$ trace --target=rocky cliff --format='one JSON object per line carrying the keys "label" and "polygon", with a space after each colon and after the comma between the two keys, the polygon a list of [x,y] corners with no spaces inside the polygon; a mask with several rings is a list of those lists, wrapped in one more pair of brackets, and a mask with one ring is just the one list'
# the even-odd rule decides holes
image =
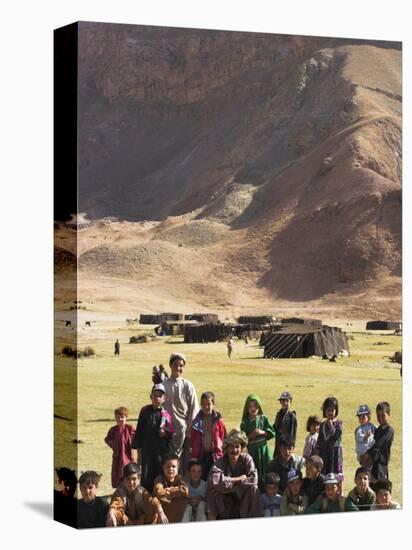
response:
{"label": "rocky cliff", "polygon": [[[79,24],[79,210],[94,220],[113,215],[126,227],[147,220],[157,221],[145,234],[150,241],[161,241],[160,255],[182,257],[190,264],[190,255],[211,268],[201,290],[197,280],[195,294],[222,297],[229,291],[221,276],[232,279],[243,292],[260,291],[273,299],[312,300],[363,292],[366,298],[378,289],[390,288],[392,297],[399,293],[401,270],[401,51],[399,43],[249,33],[85,23]],[[104,250],[93,248],[84,259],[84,267],[90,271],[111,254],[106,241]],[[116,246],[116,276],[122,270],[121,247]],[[182,286],[190,289],[193,283],[188,276]],[[191,242],[192,235],[199,235],[197,246]],[[138,260],[142,254],[135,252],[130,257]],[[150,255],[144,260],[150,272]]]}

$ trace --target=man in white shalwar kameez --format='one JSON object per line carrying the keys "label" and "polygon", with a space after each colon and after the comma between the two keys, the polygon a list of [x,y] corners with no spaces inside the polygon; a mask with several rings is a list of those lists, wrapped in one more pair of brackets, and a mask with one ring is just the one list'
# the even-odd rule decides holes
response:
{"label": "man in white shalwar kameez", "polygon": [[191,382],[182,377],[183,369],[186,363],[186,359],[184,355],[180,353],[175,353],[170,356],[169,365],[171,369],[171,376],[163,382],[166,391],[165,398],[164,407],[171,415],[174,434],[170,444],[172,452],[176,453],[180,458],[180,472],[186,472],[187,465],[191,446],[190,441],[190,430],[192,422],[196,415],[199,409],[198,401],[195,389]]}

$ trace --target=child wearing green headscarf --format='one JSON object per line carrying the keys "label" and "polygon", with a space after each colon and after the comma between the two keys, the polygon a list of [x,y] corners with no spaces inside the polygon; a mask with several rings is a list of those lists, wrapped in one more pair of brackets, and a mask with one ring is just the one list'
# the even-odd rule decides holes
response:
{"label": "child wearing green headscarf", "polygon": [[267,466],[269,462],[269,453],[267,441],[275,436],[275,432],[269,422],[268,417],[263,414],[260,397],[255,394],[252,394],[247,397],[244,407],[240,429],[246,433],[248,437],[248,452],[252,457],[258,472],[259,480],[262,480],[265,474]]}

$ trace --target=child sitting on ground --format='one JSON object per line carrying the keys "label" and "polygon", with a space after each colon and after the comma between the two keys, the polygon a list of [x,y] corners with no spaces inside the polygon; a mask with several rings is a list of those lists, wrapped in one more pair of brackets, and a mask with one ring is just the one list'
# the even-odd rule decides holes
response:
{"label": "child sitting on ground", "polygon": [[306,460],[316,453],[315,452],[321,421],[319,417],[315,415],[308,417],[306,426],[306,430],[308,434],[305,439],[305,442],[303,452],[303,456]]}
{"label": "child sitting on ground", "polygon": [[375,484],[376,498],[376,502],[371,506],[371,510],[378,510],[397,509],[401,508],[400,504],[392,500],[392,482],[389,480],[384,479],[378,480]]}
{"label": "child sitting on ground", "polygon": [[151,496],[140,484],[140,466],[134,463],[130,463],[124,467],[122,482],[112,495],[108,512],[106,526],[111,527],[134,525],[164,523],[168,522],[158,499]]}
{"label": "child sitting on ground", "polygon": [[102,476],[94,471],[87,471],[82,473],[79,479],[79,487],[82,498],[78,502],[78,528],[89,528],[106,527],[106,520],[109,504],[104,498],[96,496],[97,489]]}
{"label": "child sitting on ground", "polygon": [[389,474],[388,467],[390,459],[390,452],[394,437],[394,429],[389,425],[390,413],[390,404],[385,401],[378,403],[376,409],[376,413],[379,426],[376,430],[374,438],[375,440],[373,445],[367,452],[368,457],[364,464],[367,468],[371,467],[371,473],[372,477],[371,482],[372,489],[376,491],[373,483],[378,480],[385,479],[389,479]]}
{"label": "child sitting on ground", "polygon": [[371,412],[367,405],[360,405],[357,410],[356,415],[358,418],[359,424],[355,430],[355,449],[359,463],[362,464],[363,458],[362,458],[373,445],[374,441],[375,426],[370,422]]}
{"label": "child sitting on ground", "polygon": [[59,490],[54,490],[54,506],[53,510],[54,514],[54,520],[73,527],[77,527],[77,514],[75,494],[77,485],[77,478],[75,474],[75,471],[65,467],[55,469],[59,486]]}
{"label": "child sitting on ground", "polygon": [[362,466],[356,470],[355,475],[355,487],[349,492],[348,496],[358,508],[361,511],[366,510],[370,510],[372,505],[375,503],[376,499],[375,493],[371,490],[369,486],[370,478],[370,473],[368,469]]}
{"label": "child sitting on ground", "polygon": [[122,479],[124,467],[131,462],[133,462],[131,446],[135,430],[132,426],[126,423],[128,415],[128,409],[125,407],[120,407],[114,410],[114,413],[117,425],[110,428],[104,441],[113,450],[112,459],[111,481],[113,488],[117,488],[119,485]]}
{"label": "child sitting on ground", "polygon": [[163,464],[163,472],[155,479],[153,495],[158,498],[169,523],[174,523],[181,522],[187,503],[187,498],[189,494],[188,486],[181,478],[178,474],[179,466],[179,457],[175,454],[169,454],[164,457]]}
{"label": "child sitting on ground", "polygon": [[333,473],[330,473],[325,476],[325,489],[326,497],[316,501],[306,508],[305,512],[306,514],[321,513],[328,513],[352,511],[358,511],[357,507],[350,498],[346,498],[339,494],[339,477]]}
{"label": "child sitting on ground", "polygon": [[300,471],[294,470],[290,470],[288,473],[288,480],[287,487],[281,498],[280,511],[280,515],[282,516],[303,514],[308,504],[308,497],[303,493],[302,486],[302,475]]}
{"label": "child sitting on ground", "polygon": [[265,492],[261,494],[261,502],[262,512],[264,517],[274,517],[280,515],[280,509],[281,495],[278,494],[279,476],[275,473],[269,473],[265,475],[264,482],[264,488]]}
{"label": "child sitting on ground", "polygon": [[165,389],[163,384],[157,384],[153,386],[150,396],[151,404],[142,407],[139,413],[136,430],[132,443],[132,448],[137,450],[142,469],[142,475],[141,484],[150,492],[152,491],[155,478],[162,472],[162,464],[163,458],[170,452],[170,443],[173,433],[171,416],[163,407],[165,399]]}
{"label": "child sitting on ground", "polygon": [[304,458],[294,454],[295,444],[293,439],[288,435],[282,435],[279,439],[279,450],[278,454],[269,464],[267,468],[267,473],[274,472],[278,474],[280,479],[279,482],[279,493],[282,495],[287,486],[288,471],[293,470],[302,470],[305,463]]}
{"label": "child sitting on ground", "polygon": [[308,505],[312,504],[315,501],[324,497],[324,491],[325,489],[324,484],[325,476],[321,473],[323,466],[323,460],[317,455],[312,455],[306,462],[306,476],[303,480],[303,491],[308,498]]}
{"label": "child sitting on ground", "polygon": [[275,436],[274,430],[270,424],[267,416],[263,414],[260,397],[255,394],[252,394],[247,397],[244,407],[240,429],[247,435],[248,439],[247,449],[255,464],[258,474],[259,484],[263,484],[263,480],[269,461],[269,451],[267,441]]}
{"label": "child sitting on ground", "polygon": [[226,430],[223,419],[220,413],[214,409],[215,401],[215,396],[213,392],[208,391],[201,394],[201,409],[197,414],[193,421],[191,429],[191,447],[192,445],[191,457],[200,461],[202,468],[202,479],[206,481],[210,469],[217,459],[223,457],[223,441],[226,436]]}
{"label": "child sitting on ground", "polygon": [[200,462],[196,459],[190,459],[188,466],[188,477],[187,484],[189,493],[188,502],[183,517],[182,522],[199,521],[206,521],[207,518],[205,509],[206,503],[205,501],[207,484],[202,478],[202,467]]}

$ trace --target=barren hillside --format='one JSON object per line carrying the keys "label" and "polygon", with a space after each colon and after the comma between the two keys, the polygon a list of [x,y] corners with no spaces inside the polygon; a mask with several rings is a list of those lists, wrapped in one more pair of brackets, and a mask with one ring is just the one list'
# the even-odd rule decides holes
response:
{"label": "barren hillside", "polygon": [[[180,304],[184,310],[197,306],[228,310],[287,308],[302,311],[344,310],[350,315],[401,315],[401,55],[400,44],[337,39],[93,24],[80,24],[79,104],[80,116],[79,210],[89,221],[80,229],[77,247],[80,269],[80,289],[90,298],[106,299],[120,308],[129,300],[133,307],[149,310]],[[70,252],[70,228],[61,225],[56,232],[56,245]],[[57,260],[62,266],[71,264],[71,257],[58,250]]]}

